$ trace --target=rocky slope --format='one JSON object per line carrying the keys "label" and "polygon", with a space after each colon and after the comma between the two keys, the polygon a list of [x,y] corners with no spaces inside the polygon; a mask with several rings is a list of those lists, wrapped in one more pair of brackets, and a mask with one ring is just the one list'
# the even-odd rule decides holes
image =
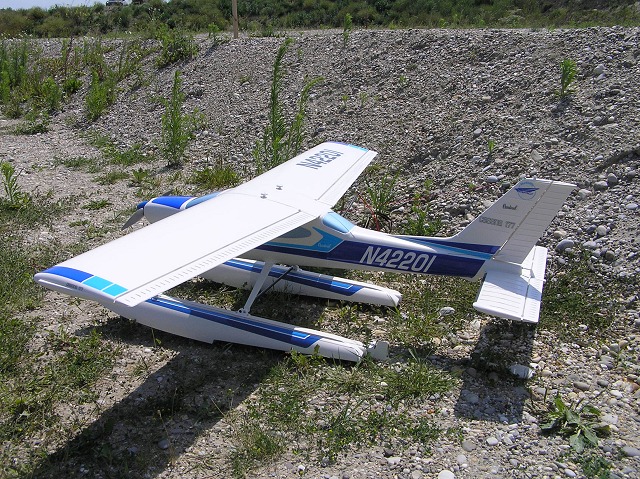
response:
{"label": "rocky slope", "polygon": [[[561,275],[571,250],[587,250],[594,286],[605,279],[632,282],[640,272],[639,239],[640,210],[640,30],[613,27],[578,30],[462,30],[354,31],[343,48],[341,32],[298,32],[286,58],[286,107],[292,112],[305,79],[322,76],[324,81],[314,88],[308,107],[308,146],[326,140],[346,141],[379,151],[379,172],[399,173],[399,197],[409,197],[428,180],[433,180],[431,210],[441,216],[446,231],[455,232],[521,176],[535,176],[576,183],[577,189],[540,243],[550,247],[550,272]],[[524,401],[559,392],[570,399],[582,399],[601,408],[614,433],[599,446],[613,466],[611,477],[638,477],[640,466],[638,359],[640,344],[637,292],[631,286],[612,300],[618,312],[610,332],[581,342],[564,342],[552,331],[518,337],[504,323],[475,319],[459,333],[457,342],[443,341],[432,363],[462,375],[458,388],[434,400],[439,412],[435,420],[442,429],[459,428],[464,441],[443,435],[430,452],[421,448],[379,447],[347,453],[334,464],[319,464],[289,454],[257,471],[256,477],[409,477],[468,478],[491,477],[577,477],[584,472],[567,458],[568,443],[565,438],[541,436],[538,422]],[[264,128],[273,59],[283,38],[246,38],[218,45],[201,37],[199,54],[191,61],[157,71],[151,57],[145,61],[145,86],[123,85],[117,103],[93,125],[83,123],[82,91],[53,121],[50,133],[32,136],[13,136],[9,120],[1,120],[0,157],[24,171],[19,181],[25,190],[52,191],[55,197],[108,198],[112,206],[96,213],[74,207],[66,220],[34,234],[33,242],[73,241],[80,234],[70,223],[88,219],[96,225],[140,200],[126,180],[109,186],[96,185],[92,174],[63,167],[59,160],[79,156],[99,158],[101,152],[88,144],[87,136],[98,131],[124,148],[140,143],[147,152],[157,154],[163,108],[156,98],[168,97],[175,68],[183,72],[186,110],[201,109],[208,123],[189,147],[185,169],[172,186],[185,193],[194,187],[184,181],[192,170],[224,163],[248,177],[255,168],[251,153]],[[103,411],[96,421],[120,421],[112,436],[132,455],[145,453],[154,459],[144,477],[226,477],[224,460],[231,448],[224,436],[230,427],[224,419],[199,426],[196,418],[185,415],[167,433],[178,447],[170,464],[160,456],[166,445],[155,436],[127,447],[141,425],[119,415],[139,399],[165,390],[162,381],[179,381],[180,372],[211,357],[204,346],[178,341],[170,352],[156,352],[133,341],[125,346],[132,356],[117,366],[118,386],[104,385]],[[469,365],[468,358],[492,341],[536,371],[527,386],[502,381]],[[559,99],[561,60],[575,59],[579,73],[568,98]],[[86,306],[73,314],[78,328],[106,320],[101,308]],[[108,477],[107,473],[71,460],[65,466],[68,474]],[[68,307],[60,296],[50,295],[39,316],[60,314]],[[145,356],[154,373],[145,380],[130,374],[131,363]],[[259,354],[242,349],[233,352],[233,362],[260,362]],[[214,387],[233,390],[238,373]],[[220,394],[204,384],[194,395]],[[46,43],[55,52],[57,42]],[[154,164],[162,172],[162,159]]]}

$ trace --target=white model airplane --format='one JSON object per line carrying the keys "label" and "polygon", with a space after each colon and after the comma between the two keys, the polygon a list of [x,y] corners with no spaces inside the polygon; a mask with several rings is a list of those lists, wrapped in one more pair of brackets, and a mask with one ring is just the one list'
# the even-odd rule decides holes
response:
{"label": "white model airplane", "polygon": [[[474,307],[481,312],[517,321],[537,323],[546,265],[547,248],[534,246],[575,186],[569,183],[537,179],[523,179],[457,235],[445,238],[392,235],[357,227],[331,209],[375,156],[374,151],[342,143],[326,142],[240,186],[203,197],[160,197],[141,204],[125,227],[146,217],[152,224],[36,274],[35,280],[45,287],[74,296],[93,300],[118,314],[157,329],[205,342],[217,340],[286,351],[294,350],[358,362],[366,353],[380,359],[387,356],[388,344],[382,341],[368,345],[346,338],[249,315],[251,306],[260,293],[269,288],[298,294],[396,307],[402,296],[397,291],[351,280],[313,273],[298,268],[304,266],[458,276],[473,280],[484,279]],[[198,275],[227,285],[252,289],[244,308],[237,312],[169,297],[161,293]]]}

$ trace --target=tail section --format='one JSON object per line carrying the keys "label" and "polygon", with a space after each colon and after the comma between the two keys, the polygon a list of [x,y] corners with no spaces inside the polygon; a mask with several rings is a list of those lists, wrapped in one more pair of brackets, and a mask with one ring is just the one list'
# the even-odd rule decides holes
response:
{"label": "tail section", "polygon": [[485,245],[494,245],[500,247],[492,259],[519,264],[523,262],[541,235],[548,227],[570,193],[576,187],[572,184],[548,180],[526,179],[519,182],[478,217],[462,231],[451,238],[451,242]]}
{"label": "tail section", "polygon": [[534,246],[556,215],[575,186],[568,183],[546,180],[526,179],[521,181],[504,195],[461,232],[450,239],[459,243],[500,246],[498,250],[482,269],[485,275],[474,308],[482,312],[507,319],[532,323],[538,322],[546,266],[547,248]]}

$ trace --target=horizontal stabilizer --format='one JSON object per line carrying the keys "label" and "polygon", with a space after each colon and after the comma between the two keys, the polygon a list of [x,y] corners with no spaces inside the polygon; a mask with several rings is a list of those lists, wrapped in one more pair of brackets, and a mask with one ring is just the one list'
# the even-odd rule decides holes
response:
{"label": "horizontal stabilizer", "polygon": [[473,305],[475,309],[490,315],[523,322],[538,323],[546,264],[547,248],[537,246],[531,249],[522,265],[515,265],[493,260],[490,264],[477,298]]}

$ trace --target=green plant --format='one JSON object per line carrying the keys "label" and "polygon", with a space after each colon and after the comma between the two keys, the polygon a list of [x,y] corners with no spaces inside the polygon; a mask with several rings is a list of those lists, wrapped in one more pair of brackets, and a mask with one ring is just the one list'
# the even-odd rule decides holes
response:
{"label": "green plant", "polygon": [[162,116],[162,150],[168,161],[169,166],[177,166],[181,164],[188,143],[197,129],[201,127],[204,122],[204,116],[197,112],[190,114],[182,113],[182,105],[184,101],[184,95],[181,90],[181,73],[176,70],[174,78],[171,95],[169,99],[163,99],[162,101],[165,107],[165,111]]}
{"label": "green plant", "polygon": [[598,445],[598,437],[607,436],[610,434],[609,425],[600,425],[597,421],[601,414],[599,410],[593,406],[586,404],[582,405],[580,401],[574,406],[565,404],[560,395],[556,395],[551,409],[546,416],[547,421],[540,426],[542,431],[548,433],[552,433],[556,432],[566,437],[568,436],[570,446],[578,453],[582,453],[586,447],[594,447]]}
{"label": "green plant", "polygon": [[304,139],[303,128],[306,115],[306,106],[310,96],[311,89],[322,80],[321,76],[306,81],[299,98],[297,112],[288,126],[284,114],[284,106],[281,100],[281,96],[284,88],[283,82],[286,71],[282,64],[289,47],[294,41],[288,37],[279,48],[274,63],[269,102],[268,122],[263,134],[262,139],[257,142],[253,152],[258,174],[270,169],[297,155],[300,151]]}
{"label": "green plant", "polygon": [[140,186],[144,184],[149,179],[149,175],[150,175],[149,171],[141,168],[138,169],[133,171],[132,172],[132,183],[135,185]]}
{"label": "green plant", "polygon": [[42,97],[41,102],[44,109],[49,113],[53,113],[59,110],[63,92],[60,87],[53,78],[49,76],[42,83],[41,87]]}
{"label": "green plant", "polygon": [[89,121],[94,121],[98,119],[106,109],[116,101],[116,78],[110,70],[106,75],[101,75],[98,70],[93,70],[91,83],[85,101],[87,112],[87,117]]}
{"label": "green plant", "polygon": [[365,182],[366,184],[366,198],[361,198],[370,215],[366,220],[365,227],[372,225],[375,229],[379,231],[386,225],[387,229],[391,227],[391,212],[397,201],[397,190],[396,186],[398,175],[391,176],[385,174],[374,186],[368,178]]}
{"label": "green plant", "polygon": [[570,85],[574,82],[577,75],[577,67],[576,62],[570,59],[564,59],[560,65],[561,76],[560,81],[560,90],[556,91],[556,93],[559,97],[563,98],[574,92]]}
{"label": "green plant", "polygon": [[432,219],[429,222],[430,214],[429,200],[431,196],[431,189],[432,183],[430,180],[426,180],[423,186],[423,191],[415,194],[410,209],[410,214],[406,222],[403,233],[407,235],[418,236],[433,236],[441,229],[441,221],[438,219]]}
{"label": "green plant", "polygon": [[492,157],[496,144],[495,140],[491,139],[490,138],[487,142],[487,146],[488,156],[491,157]]}
{"label": "green plant", "polygon": [[209,191],[236,186],[240,180],[238,175],[231,167],[224,165],[220,161],[220,164],[213,168],[209,167],[196,171],[191,178],[190,182],[196,184],[201,188]]}
{"label": "green plant", "polygon": [[344,18],[343,27],[342,37],[343,39],[343,48],[346,48],[352,29],[353,24],[353,20],[351,15],[350,13],[346,13]]}
{"label": "green plant", "polygon": [[2,176],[3,188],[7,197],[4,203],[11,209],[17,209],[26,205],[31,201],[31,197],[20,189],[17,179],[19,175],[11,164],[7,162],[1,162],[0,169]]}
{"label": "green plant", "polygon": [[100,199],[98,200],[93,200],[83,206],[84,209],[91,210],[97,210],[102,209],[110,205],[111,205],[110,201],[106,199]]}
{"label": "green plant", "polygon": [[17,134],[31,135],[41,133],[46,133],[49,129],[49,123],[50,119],[48,113],[40,110],[32,109],[25,117],[25,121],[18,125],[15,130]]}
{"label": "green plant", "polygon": [[157,64],[160,68],[177,62],[192,59],[198,52],[198,48],[195,42],[193,35],[187,33],[181,29],[175,29],[163,33],[161,37],[161,43],[162,43],[160,56],[158,57]]}
{"label": "green plant", "polygon": [[62,88],[66,95],[70,96],[80,90],[82,86],[82,81],[75,75],[71,75],[73,76],[66,77],[63,82]]}

